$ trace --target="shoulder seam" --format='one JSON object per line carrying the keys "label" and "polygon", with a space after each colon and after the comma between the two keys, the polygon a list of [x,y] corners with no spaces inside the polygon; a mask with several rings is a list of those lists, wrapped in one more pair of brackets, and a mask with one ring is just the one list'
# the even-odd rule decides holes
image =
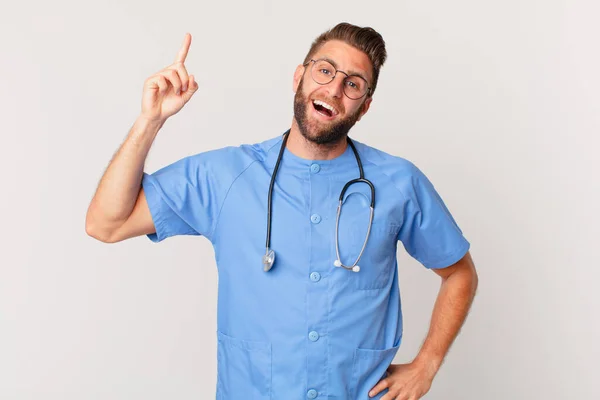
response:
{"label": "shoulder seam", "polygon": [[266,152],[265,154],[266,154],[263,160],[264,162],[268,156],[268,155],[273,148],[278,144],[282,142],[282,138],[280,138],[280,139],[276,141],[276,143],[271,146]]}
{"label": "shoulder seam", "polygon": [[[236,181],[255,163],[260,159],[255,159],[247,166],[235,177],[227,190],[222,202],[219,208],[219,211],[216,218],[212,228],[210,232],[211,241],[218,225],[219,219],[226,200],[231,189]],[[265,157],[261,157],[261,161],[265,161],[268,156],[268,154],[277,144],[281,142],[281,140],[279,140],[265,152]]]}
{"label": "shoulder seam", "polygon": [[391,176],[384,172],[383,171],[379,164],[375,163],[371,159],[367,157],[366,160],[368,162],[380,169],[380,172],[384,175],[391,181],[393,186],[402,197],[403,198],[406,203],[408,200],[407,196],[398,188],[395,182],[391,177]]}
{"label": "shoulder seam", "polygon": [[247,166],[235,177],[227,190],[222,202],[219,208],[219,211],[216,218],[210,233],[210,237],[212,241],[214,233],[218,224],[222,209],[224,205],[230,191],[232,187],[239,177],[245,173],[254,163],[258,161],[259,160],[255,159]]}

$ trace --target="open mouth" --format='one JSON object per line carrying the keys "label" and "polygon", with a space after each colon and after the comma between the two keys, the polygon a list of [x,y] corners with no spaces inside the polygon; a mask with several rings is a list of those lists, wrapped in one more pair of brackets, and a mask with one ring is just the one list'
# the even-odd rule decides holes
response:
{"label": "open mouth", "polygon": [[313,107],[316,111],[319,114],[327,118],[327,119],[331,119],[336,116],[338,112],[334,107],[323,101],[319,100],[313,100],[312,103]]}

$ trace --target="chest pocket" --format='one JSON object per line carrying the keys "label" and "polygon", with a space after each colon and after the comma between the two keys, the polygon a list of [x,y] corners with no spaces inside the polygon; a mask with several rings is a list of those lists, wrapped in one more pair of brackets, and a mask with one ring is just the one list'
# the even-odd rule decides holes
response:
{"label": "chest pocket", "polygon": [[[373,221],[365,249],[357,265],[361,267],[359,272],[345,271],[352,286],[356,289],[360,290],[381,289],[387,286],[392,280],[395,266],[398,226],[386,218],[385,210],[379,210],[376,203]],[[368,186],[364,184],[355,184],[350,187],[345,195],[340,215],[339,226],[339,249],[341,261],[345,266],[350,266],[355,262],[361,251],[369,228],[370,206],[370,191]]]}

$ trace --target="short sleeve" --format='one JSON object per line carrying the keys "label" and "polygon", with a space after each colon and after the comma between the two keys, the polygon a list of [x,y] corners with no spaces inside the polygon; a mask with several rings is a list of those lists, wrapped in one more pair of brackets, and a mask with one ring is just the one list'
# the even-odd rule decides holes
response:
{"label": "short sleeve", "polygon": [[203,235],[210,240],[213,227],[219,212],[220,200],[225,190],[222,177],[218,174],[220,161],[218,149],[186,157],[162,168],[151,174],[143,173],[142,184],[155,227],[156,232],[146,236],[154,242],[159,242],[169,237],[177,235]]}
{"label": "short sleeve", "polygon": [[410,163],[410,174],[406,180],[407,184],[402,187],[405,197],[404,210],[404,219],[398,237],[409,254],[427,268],[433,269],[447,267],[460,260],[469,249],[470,245],[440,196],[428,178],[414,164]]}

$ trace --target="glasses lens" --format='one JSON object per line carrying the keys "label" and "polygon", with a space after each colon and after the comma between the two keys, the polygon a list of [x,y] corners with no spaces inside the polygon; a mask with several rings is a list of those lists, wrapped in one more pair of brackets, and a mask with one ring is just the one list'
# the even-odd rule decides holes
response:
{"label": "glasses lens", "polygon": [[332,81],[334,77],[335,73],[335,69],[332,64],[324,60],[318,60],[313,63],[312,76],[315,81],[320,84],[326,84]]}
{"label": "glasses lens", "polygon": [[367,83],[362,77],[356,76],[351,75],[344,80],[344,91],[347,96],[352,99],[357,99],[363,97],[367,90]]}
{"label": "glasses lens", "polygon": [[[336,74],[336,70],[330,62],[323,60],[317,60],[313,62],[311,74],[315,82],[323,85],[331,82]],[[346,96],[352,99],[358,99],[364,96],[368,89],[368,84],[363,78],[359,76],[352,75],[345,78],[344,83],[344,92]]]}

